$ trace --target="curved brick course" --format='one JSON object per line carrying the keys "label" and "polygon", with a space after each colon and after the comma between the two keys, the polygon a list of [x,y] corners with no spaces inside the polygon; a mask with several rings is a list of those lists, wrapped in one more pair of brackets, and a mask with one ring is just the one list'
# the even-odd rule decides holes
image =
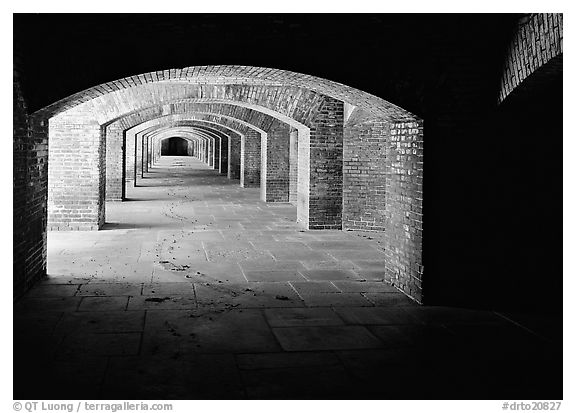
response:
{"label": "curved brick course", "polygon": [[[95,105],[107,113],[111,107],[118,110],[129,98],[138,100],[144,97],[150,85],[162,84],[161,88],[174,87],[170,93],[170,98],[184,95],[188,87],[192,86],[193,93],[216,97],[229,96],[232,100],[239,101],[251,96],[247,101],[253,101],[252,96],[282,96],[277,109],[289,109],[296,101],[301,100],[306,107],[310,105],[311,92],[328,96],[340,100],[378,117],[391,121],[396,121],[415,117],[406,111],[378,97],[354,88],[322,78],[284,70],[249,66],[224,66],[196,66],[145,73],[102,84],[78,93],[55,103],[39,111],[49,117],[83,103],[98,99],[103,106]],[[113,98],[111,94],[116,94]]]}
{"label": "curved brick course", "polygon": [[513,38],[508,50],[504,66],[499,95],[499,102],[501,102],[526,79],[555,58],[563,54],[563,15],[554,13],[531,14],[519,21]]}

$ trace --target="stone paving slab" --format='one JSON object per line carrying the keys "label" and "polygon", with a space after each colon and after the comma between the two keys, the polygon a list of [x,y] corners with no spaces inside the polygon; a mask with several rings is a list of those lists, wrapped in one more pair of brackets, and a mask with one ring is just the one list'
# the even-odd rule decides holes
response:
{"label": "stone paving slab", "polygon": [[79,306],[78,311],[107,311],[126,310],[128,304],[129,296],[105,296],[97,297],[91,296],[89,297],[83,297],[83,298]]}
{"label": "stone paving slab", "polygon": [[141,295],[142,288],[142,284],[138,283],[134,284],[114,283],[98,283],[94,284],[90,284],[82,285],[78,291],[77,296],[116,296],[120,295],[129,296],[134,296]]}
{"label": "stone paving slab", "polygon": [[341,291],[330,281],[306,281],[302,282],[298,281],[291,281],[290,285],[301,295],[324,293],[337,293]]}
{"label": "stone paving slab", "polygon": [[65,313],[58,324],[55,329],[54,334],[59,335],[67,335],[76,332],[105,333],[138,332],[143,331],[145,314],[144,311],[112,311],[100,312],[71,312]]}
{"label": "stone paving slab", "polygon": [[297,327],[273,328],[273,331],[281,344],[283,349],[287,351],[308,351],[376,348],[383,347],[383,343],[365,328],[361,326],[311,326],[309,327]]}
{"label": "stone paving slab", "polygon": [[195,288],[198,305],[202,307],[237,307],[244,308],[289,307],[303,307],[304,303],[288,283],[278,282],[276,283],[250,283],[246,285],[240,284],[235,285],[229,284],[196,284]]}
{"label": "stone paving slab", "polygon": [[141,333],[129,333],[125,332],[119,333],[90,333],[78,332],[78,333],[66,336],[63,340],[56,355],[56,360],[65,360],[77,358],[83,358],[87,356],[119,356],[134,355],[138,354],[141,338]]}
{"label": "stone paving slab", "polygon": [[[191,321],[186,323],[181,316],[175,319],[173,312],[168,324],[160,324],[160,329],[146,329],[144,333],[142,354],[151,355],[167,355],[197,353],[236,353],[275,352],[280,351],[280,347],[264,317],[260,310],[235,310],[216,312],[205,312],[199,311],[194,313],[195,317],[191,317]],[[158,326],[158,319],[152,326]]]}
{"label": "stone paving slab", "polygon": [[324,281],[347,280],[356,280],[360,278],[353,272],[349,270],[331,269],[316,269],[314,270],[306,270],[301,272],[303,276],[307,279],[317,281]]}
{"label": "stone paving slab", "polygon": [[244,398],[244,390],[233,355],[201,355],[180,354],[169,356],[164,355],[156,356],[134,357],[111,358],[101,394],[104,399],[166,400],[175,399],[235,399]]}
{"label": "stone paving slab", "polygon": [[321,326],[342,325],[344,324],[341,318],[332,310],[328,308],[277,308],[273,309],[268,309],[264,310],[265,315],[268,322],[271,327],[286,327],[309,326]]}
{"label": "stone paving slab", "polygon": [[302,400],[313,399],[338,399],[348,394],[353,383],[345,370],[342,366],[317,366],[312,367],[286,368],[256,370],[245,370],[241,372],[246,389],[246,396],[250,399],[298,399]]}
{"label": "stone paving slab", "polygon": [[[260,202],[258,188],[246,189],[193,160],[175,157],[179,167],[154,167],[138,188],[128,188],[128,202],[106,204],[107,222],[102,231],[48,233],[48,277],[14,304],[14,361],[24,368],[14,372],[15,391],[26,388],[20,399],[68,399],[71,394],[85,399],[112,398],[158,399],[295,398],[404,398],[407,384],[415,380],[443,383],[434,393],[420,387],[416,397],[431,398],[459,395],[477,398],[490,394],[503,398],[536,396],[543,383],[556,380],[554,366],[562,366],[562,341],[548,333],[546,317],[531,323],[534,317],[449,307],[420,307],[385,282],[382,234],[356,231],[306,231],[296,225],[296,207]],[[534,369],[547,373],[542,379],[533,374]],[[510,374],[500,374],[504,364]]]}
{"label": "stone paving slab", "polygon": [[130,297],[127,308],[128,311],[137,310],[144,310],[153,309],[160,310],[183,309],[195,309],[197,306],[197,301],[194,293],[186,295],[182,294],[178,295],[171,294],[167,294],[155,296],[140,296]]}
{"label": "stone paving slab", "polygon": [[292,270],[291,271],[285,270],[280,271],[244,271],[244,274],[247,280],[257,282],[261,281],[264,282],[276,282],[293,281],[306,280],[298,271]]}
{"label": "stone paving slab", "polygon": [[365,298],[362,294],[358,293],[313,293],[309,294],[300,294],[307,307],[338,307],[361,306],[373,306],[373,303]]}
{"label": "stone paving slab", "polygon": [[283,368],[309,367],[322,366],[340,365],[340,359],[332,352],[289,352],[291,353],[284,352],[280,353],[268,353],[240,354],[236,356],[238,367],[242,370],[278,369]]}

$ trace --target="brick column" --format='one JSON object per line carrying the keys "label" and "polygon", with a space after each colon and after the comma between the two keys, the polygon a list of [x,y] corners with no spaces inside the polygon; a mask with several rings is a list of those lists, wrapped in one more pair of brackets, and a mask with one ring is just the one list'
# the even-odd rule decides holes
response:
{"label": "brick column", "polygon": [[135,168],[135,178],[134,183],[136,187],[138,183],[138,180],[142,178],[143,175],[142,170],[143,152],[143,148],[142,139],[143,141],[142,131],[136,134]]}
{"label": "brick column", "polygon": [[234,132],[230,131],[229,137],[228,152],[228,179],[240,179],[241,161],[241,135]]}
{"label": "brick column", "polygon": [[386,279],[418,301],[422,303],[422,275],[423,271],[422,260],[422,222],[423,148],[423,125],[421,121],[393,123],[390,127],[390,134],[386,152],[386,196],[385,209],[387,218],[384,241],[385,253],[385,275]]}
{"label": "brick column", "polygon": [[206,162],[208,166],[213,166],[213,154],[214,150],[213,139],[209,138],[206,138],[207,142],[207,158]]}
{"label": "brick column", "polygon": [[228,168],[228,142],[229,138],[225,135],[221,135],[220,138],[220,153],[219,172],[222,174],[226,174],[227,176]]}
{"label": "brick column", "polygon": [[75,108],[49,119],[49,170],[48,213],[48,229],[53,230],[97,230],[104,224],[105,210],[106,174],[106,160],[105,153],[106,149],[104,132],[89,110],[82,108]]}
{"label": "brick column", "polygon": [[142,178],[144,175],[144,173],[148,172],[148,137],[143,137],[142,142],[143,147],[142,154],[143,159],[142,160]]}
{"label": "brick column", "polygon": [[124,197],[124,136],[122,127],[119,123],[115,122],[106,127],[105,131],[106,135],[106,201],[121,201]]}
{"label": "brick column", "polygon": [[125,152],[125,179],[126,187],[131,186],[135,186],[135,149],[136,151],[135,142],[135,134],[128,132],[124,132]]}
{"label": "brick column", "polygon": [[290,133],[289,166],[289,202],[296,205],[297,201],[298,183],[298,130],[292,127]]}
{"label": "brick column", "polygon": [[215,136],[214,139],[214,154],[213,169],[217,170],[218,172],[220,169],[220,164],[221,150],[220,148],[221,140],[219,136]]}
{"label": "brick column", "polygon": [[298,197],[297,210],[298,222],[308,229],[342,229],[342,156],[343,134],[343,102],[332,98],[326,98],[324,104],[314,120],[309,131],[305,130],[299,131],[298,140],[299,165],[298,182]]}
{"label": "brick column", "polygon": [[147,170],[152,167],[153,163],[153,142],[151,138],[148,138],[148,144],[147,163]]}
{"label": "brick column", "polygon": [[261,200],[268,202],[289,202],[290,148],[290,125],[280,121],[275,120],[266,134],[262,134],[261,141],[261,179],[260,183],[261,193]]}
{"label": "brick column", "polygon": [[240,160],[240,186],[245,188],[254,187],[259,187],[260,185],[261,137],[259,132],[249,129],[242,137],[241,141]]}
{"label": "brick column", "polygon": [[372,119],[359,124],[346,125],[344,129],[345,136],[343,154],[343,219],[343,229],[378,231],[384,231],[386,218],[385,210],[386,200],[386,151],[389,135],[389,124],[381,120]]}

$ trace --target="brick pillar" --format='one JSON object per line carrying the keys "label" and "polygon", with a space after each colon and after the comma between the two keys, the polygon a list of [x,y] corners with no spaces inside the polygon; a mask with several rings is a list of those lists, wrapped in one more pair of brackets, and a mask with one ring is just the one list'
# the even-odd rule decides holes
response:
{"label": "brick pillar", "polygon": [[423,125],[421,121],[393,123],[390,127],[390,134],[386,152],[386,195],[385,210],[387,219],[386,224],[384,241],[385,253],[385,278],[417,301],[422,302],[422,275],[423,271],[422,260],[422,222],[423,148]]}
{"label": "brick pillar", "polygon": [[254,187],[259,187],[260,183],[261,139],[260,133],[251,129],[242,136],[241,142],[240,161],[241,166],[240,171],[240,186],[245,188]]}
{"label": "brick pillar", "polygon": [[142,162],[142,176],[144,176],[144,173],[148,172],[148,137],[143,137],[142,142],[143,147],[142,154],[143,159]]}
{"label": "brick pillar", "polygon": [[122,127],[118,122],[114,122],[106,127],[105,131],[106,135],[106,201],[121,201],[124,197],[124,136]]}
{"label": "brick pillar", "polygon": [[136,187],[138,183],[138,180],[142,178],[143,174],[142,173],[142,165],[143,155],[142,157],[143,150],[142,139],[143,141],[142,132],[136,134],[136,139],[135,146],[136,144],[135,159],[135,172],[134,183]]}
{"label": "brick pillar", "polygon": [[386,218],[385,210],[386,200],[386,150],[389,134],[389,124],[381,120],[373,119],[362,123],[346,125],[344,129],[343,170],[343,229],[378,231],[384,231]]}
{"label": "brick pillar", "polygon": [[208,166],[213,166],[213,139],[209,138],[206,138],[207,142],[207,157],[206,162]]}
{"label": "brick pillar", "polygon": [[135,133],[126,132],[124,133],[125,151],[125,179],[126,187],[135,186],[135,149],[136,151],[135,142]]}
{"label": "brick pillar", "polygon": [[53,230],[97,230],[104,224],[106,181],[105,133],[93,116],[91,111],[80,108],[75,108],[53,117],[49,121],[49,181],[48,204],[48,229]]}
{"label": "brick pillar", "polygon": [[219,171],[220,167],[221,148],[220,150],[220,148],[221,140],[219,136],[215,136],[214,139],[214,154],[213,169]]}
{"label": "brick pillar", "polygon": [[210,145],[208,139],[205,138],[203,139],[204,143],[204,152],[203,154],[204,158],[204,162],[208,165],[209,165],[210,151]]}
{"label": "brick pillar", "polygon": [[221,135],[220,138],[220,153],[219,172],[222,174],[226,174],[227,176],[228,166],[228,142],[229,138],[225,135]]}
{"label": "brick pillar", "polygon": [[148,143],[147,162],[147,170],[151,168],[153,164],[153,143],[152,138],[148,138]]}
{"label": "brick pillar", "polygon": [[230,131],[229,137],[228,150],[228,170],[227,175],[228,179],[240,179],[241,161],[241,136],[234,132]]}
{"label": "brick pillar", "polygon": [[298,183],[298,130],[292,127],[290,133],[289,166],[289,202],[296,205],[297,201]]}
{"label": "brick pillar", "polygon": [[46,208],[48,177],[48,121],[44,119],[28,117],[26,104],[20,90],[20,86],[15,72],[13,95],[13,213],[13,294],[14,298],[19,297],[39,279],[46,275],[47,242],[46,221]]}
{"label": "brick pillar", "polygon": [[343,102],[332,98],[326,98],[324,104],[314,120],[309,131],[303,129],[298,136],[299,169],[298,178],[298,197],[297,210],[298,222],[308,229],[342,229],[342,156],[343,134]]}
{"label": "brick pillar", "polygon": [[261,141],[261,179],[260,183],[261,193],[261,200],[268,202],[289,202],[290,148],[290,125],[280,121],[275,120],[266,134],[262,134]]}

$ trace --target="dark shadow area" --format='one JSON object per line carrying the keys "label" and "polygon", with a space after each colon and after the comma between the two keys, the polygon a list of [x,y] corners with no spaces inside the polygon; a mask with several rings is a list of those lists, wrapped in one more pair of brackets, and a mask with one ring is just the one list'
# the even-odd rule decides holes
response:
{"label": "dark shadow area", "polygon": [[171,137],[173,138],[168,138],[161,141],[161,156],[189,156],[188,149],[188,141],[185,139],[177,137]]}

